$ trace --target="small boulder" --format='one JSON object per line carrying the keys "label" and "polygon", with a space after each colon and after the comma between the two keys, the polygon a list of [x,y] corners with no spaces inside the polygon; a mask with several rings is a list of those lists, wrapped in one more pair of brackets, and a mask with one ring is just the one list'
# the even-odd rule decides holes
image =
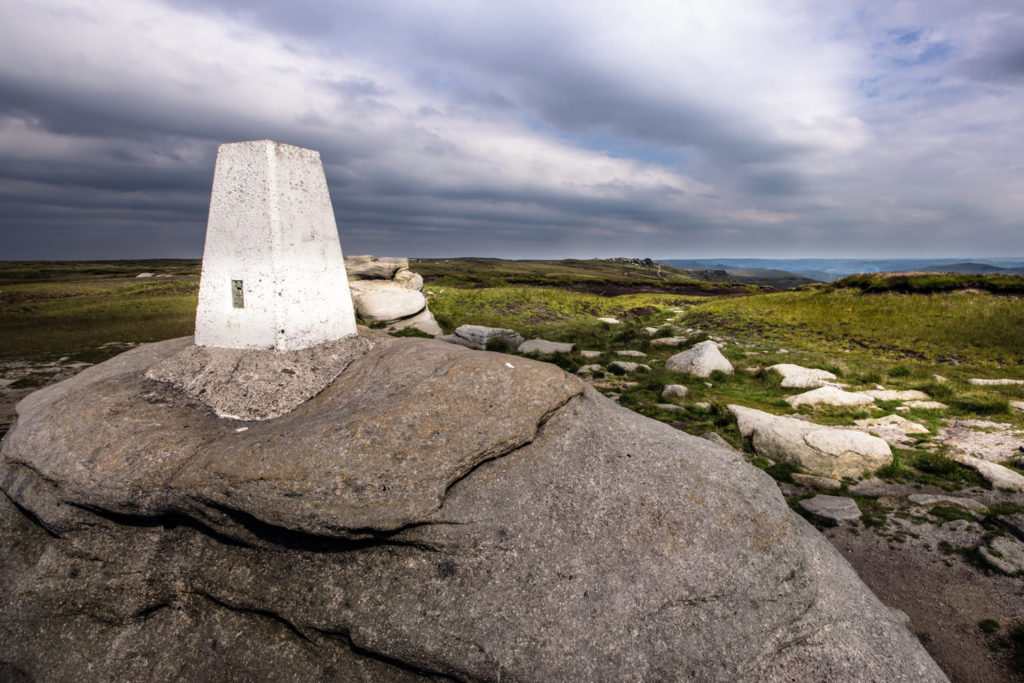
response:
{"label": "small boulder", "polygon": [[627,374],[637,372],[650,372],[650,367],[644,364],[640,364],[635,362],[621,361],[613,361],[608,367],[610,371],[616,374]]}
{"label": "small boulder", "polygon": [[685,408],[682,407],[675,404],[663,403],[659,403],[654,405],[659,409],[667,412],[680,413],[685,412]]}
{"label": "small boulder", "polygon": [[389,281],[363,280],[354,280],[349,283],[358,317],[370,322],[391,321],[414,316],[426,308],[426,299],[422,293]]}
{"label": "small boulder", "polygon": [[800,507],[814,517],[834,525],[846,521],[855,521],[861,519],[861,513],[855,501],[851,498],[820,494],[808,499],[804,499],[799,502]]}
{"label": "small boulder", "polygon": [[666,362],[666,368],[671,371],[678,372],[704,378],[708,377],[714,372],[719,371],[729,375],[735,371],[732,365],[721,352],[718,344],[709,340],[699,343],[687,350],[672,356]]}
{"label": "small boulder", "polygon": [[599,364],[588,364],[577,369],[576,374],[583,376],[590,376],[596,373],[603,374],[604,372],[604,367]]}
{"label": "small boulder", "polygon": [[986,562],[1003,573],[1013,576],[1024,574],[1024,543],[1014,538],[1006,536],[996,536],[990,540],[988,544],[979,548],[979,552]]}
{"label": "small boulder", "polygon": [[524,341],[523,337],[513,330],[505,328],[500,328],[477,325],[462,325],[455,329],[454,334],[443,339],[448,341],[479,350],[484,350],[491,346],[500,345],[510,350],[519,348]]}
{"label": "small boulder", "polygon": [[142,272],[135,276],[138,279],[145,279],[152,278],[156,275],[155,274],[151,272]]}
{"label": "small boulder", "polygon": [[678,384],[670,384],[665,386],[661,394],[661,398],[669,400],[685,398],[688,393],[688,389],[686,386]]}
{"label": "small boulder", "polygon": [[812,474],[836,479],[861,476],[892,463],[892,454],[889,446],[884,440],[857,430],[824,426],[792,417],[779,416],[737,405],[730,405],[729,409],[737,419],[738,428],[743,436],[752,440],[753,447],[758,454],[773,459],[799,465]]}
{"label": "small boulder", "polygon": [[615,351],[616,355],[624,357],[643,358],[647,357],[646,353],[636,350],[619,350]]}
{"label": "small boulder", "polygon": [[781,375],[782,379],[780,386],[784,388],[795,388],[812,389],[830,385],[838,379],[835,374],[828,371],[814,368],[809,368],[787,363],[774,365],[766,368]]}
{"label": "small boulder", "polygon": [[927,400],[912,400],[906,402],[896,410],[900,412],[908,412],[913,409],[928,411],[940,411],[945,410],[949,407],[945,404],[937,401]]}
{"label": "small boulder", "polygon": [[608,325],[616,325],[621,324],[619,320],[613,317],[598,317],[597,320]]}
{"label": "small boulder", "polygon": [[850,407],[864,406],[874,403],[875,399],[867,394],[859,392],[850,392],[834,386],[826,386],[786,398],[786,402],[793,407],[827,405],[831,406]]}
{"label": "small boulder", "polygon": [[677,347],[681,346],[687,342],[689,338],[676,336],[677,337],[665,337],[652,339],[650,342],[651,346],[660,347]]}
{"label": "small boulder", "polygon": [[518,352],[524,354],[551,355],[559,353],[571,353],[575,345],[571,343],[556,342],[540,339],[531,339],[520,344],[518,348]]}
{"label": "small boulder", "polygon": [[579,353],[583,358],[588,359],[593,359],[601,357],[605,353],[597,350],[581,350]]}
{"label": "small boulder", "polygon": [[422,290],[424,282],[423,277],[419,274],[407,269],[401,269],[395,273],[393,281],[408,289],[412,289],[418,291]]}

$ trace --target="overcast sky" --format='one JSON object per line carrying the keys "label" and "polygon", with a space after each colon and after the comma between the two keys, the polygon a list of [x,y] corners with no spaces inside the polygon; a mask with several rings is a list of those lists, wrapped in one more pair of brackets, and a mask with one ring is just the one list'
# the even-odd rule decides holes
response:
{"label": "overcast sky", "polygon": [[0,3],[0,259],[200,256],[216,147],[220,142],[268,137],[321,150],[345,253],[538,257],[630,255],[669,258],[744,256],[1024,256],[1024,3],[1019,0],[863,2],[815,0],[495,1],[291,0],[287,2],[36,0]]}

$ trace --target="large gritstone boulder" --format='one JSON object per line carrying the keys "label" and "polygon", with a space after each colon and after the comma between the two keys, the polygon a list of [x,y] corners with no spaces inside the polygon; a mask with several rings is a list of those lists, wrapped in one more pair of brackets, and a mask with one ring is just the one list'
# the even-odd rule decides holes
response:
{"label": "large gritstone boulder", "polygon": [[438,336],[444,333],[429,309],[425,295],[421,292],[424,282],[422,276],[410,270],[408,258],[361,255],[345,257],[345,265],[355,309],[360,319],[369,324],[383,325],[390,332],[413,329],[430,336]]}
{"label": "large gritstone boulder", "polygon": [[0,463],[0,679],[36,681],[420,681],[600,681],[623,680],[764,681],[820,680],[941,681],[946,679],[905,626],[863,584],[823,537],[789,509],[772,480],[719,446],[621,408],[553,365],[429,340],[380,337],[319,394],[275,420],[247,423],[224,419],[169,384],[146,379],[146,369],[189,347],[189,339],[143,346],[25,398]]}

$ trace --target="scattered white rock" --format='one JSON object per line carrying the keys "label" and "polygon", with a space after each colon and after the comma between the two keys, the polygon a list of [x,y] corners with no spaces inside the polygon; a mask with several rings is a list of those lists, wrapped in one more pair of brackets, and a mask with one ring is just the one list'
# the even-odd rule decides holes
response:
{"label": "scattered white rock", "polygon": [[614,372],[617,371],[620,373],[650,372],[650,367],[644,364],[640,364],[635,362],[621,361],[614,361],[608,365],[608,369]]}
{"label": "scattered white rock", "polygon": [[690,405],[691,409],[701,412],[710,412],[712,408],[711,402],[695,402]]}
{"label": "scattered white rock", "polygon": [[1024,411],[1024,401],[1011,401],[1010,404],[1011,408],[1018,411]]}
{"label": "scattered white rock", "polygon": [[592,375],[596,373],[604,373],[604,367],[599,364],[586,364],[588,365],[581,366],[576,372],[577,375]]}
{"label": "scattered white rock", "polygon": [[648,357],[646,353],[636,350],[619,350],[615,352],[618,356],[626,357],[643,358]]}
{"label": "scattered white rock", "polygon": [[591,350],[581,350],[579,353],[583,358],[590,359],[598,358],[603,355],[603,351]]}
{"label": "scattered white rock", "polygon": [[520,344],[518,348],[518,352],[524,354],[551,355],[559,353],[571,353],[575,345],[571,343],[556,342],[540,339],[531,339]]}
{"label": "scattered white rock", "polygon": [[1024,573],[1024,543],[1014,538],[1006,536],[996,536],[989,541],[987,545],[979,548],[980,553],[989,564],[1008,575],[1018,575]]}
{"label": "scattered white rock", "polygon": [[896,415],[888,415],[883,417],[856,420],[855,423],[858,427],[867,432],[883,439],[892,446],[898,447],[911,445],[916,442],[911,435],[929,433],[928,427]]}
{"label": "scattered white rock", "polygon": [[650,342],[651,346],[660,347],[678,347],[686,343],[689,338],[687,337],[673,336],[675,337],[665,337],[652,339]]}
{"label": "scattered white rock", "polygon": [[660,328],[652,327],[644,327],[643,329],[645,333],[649,336],[653,336],[659,332]]}
{"label": "scattered white rock", "polygon": [[597,320],[604,323],[608,325],[616,325],[621,324],[619,320],[613,317],[598,317]]}
{"label": "scattered white rock", "polygon": [[799,504],[805,511],[818,518],[834,524],[846,521],[855,521],[861,519],[861,513],[855,501],[850,498],[820,494],[808,499],[801,500]]}
{"label": "scattered white rock", "polygon": [[699,343],[687,350],[672,356],[666,361],[666,368],[671,371],[683,373],[704,378],[708,377],[714,372],[719,371],[729,375],[735,371],[732,365],[721,352],[716,342],[709,340]]}
{"label": "scattered white rock", "polygon": [[874,398],[862,392],[850,392],[834,386],[826,386],[786,398],[786,402],[793,407],[827,405],[845,407],[865,406],[874,403]]}
{"label": "scattered white rock", "polygon": [[730,405],[729,409],[736,417],[740,433],[746,438],[750,438],[757,453],[766,457],[799,465],[812,474],[835,479],[861,476],[892,463],[892,455],[889,445],[882,439],[858,430],[824,426],[792,417],[779,416],[737,405]]}
{"label": "scattered white rock", "polygon": [[142,272],[134,276],[138,279],[154,278],[155,274],[156,273],[148,272]]}
{"label": "scattered white rock", "polygon": [[794,482],[814,489],[830,491],[837,491],[841,489],[842,483],[835,479],[802,473],[793,473],[791,476]]}
{"label": "scattered white rock", "polygon": [[489,343],[499,342],[509,349],[516,349],[524,342],[523,337],[513,330],[505,328],[498,328],[479,325],[461,325],[453,332],[455,333],[442,338],[446,341],[481,350],[486,349]]}
{"label": "scattered white rock", "polygon": [[685,412],[685,408],[682,407],[675,404],[659,403],[654,405],[658,408],[667,412],[673,412],[678,413]]}
{"label": "scattered white rock", "polygon": [[369,321],[391,321],[414,316],[426,307],[426,299],[421,292],[409,289],[390,281],[376,280],[354,280],[349,283],[357,313],[363,319]]}
{"label": "scattered white rock", "polygon": [[678,384],[670,384],[665,386],[661,394],[661,397],[668,400],[685,398],[688,393],[688,389],[686,386]]}
{"label": "scattered white rock", "polygon": [[926,401],[930,400],[930,396],[919,390],[892,390],[884,389],[879,389],[867,390],[862,393],[882,401]]}
{"label": "scattered white rock", "polygon": [[996,489],[1018,492],[1024,492],[1024,476],[1002,465],[956,451],[952,451],[949,457],[953,460],[975,470]]}
{"label": "scattered white rock", "polygon": [[983,504],[972,499],[945,495],[921,494],[913,494],[907,497],[910,502],[921,507],[950,506],[957,507],[971,512],[982,513],[986,511],[987,507]]}
{"label": "scattered white rock", "polygon": [[808,368],[793,364],[777,364],[766,368],[777,373],[782,376],[781,388],[800,388],[811,389],[831,385],[838,379],[835,374],[825,370],[812,368]]}
{"label": "scattered white rock", "polygon": [[968,380],[970,384],[980,386],[1003,386],[1024,385],[1024,380],[1020,379],[1010,379],[1006,378],[990,379],[973,378]]}
{"label": "scattered white rock", "polygon": [[939,374],[933,374],[933,379],[936,383],[943,384],[948,382],[948,378]]}

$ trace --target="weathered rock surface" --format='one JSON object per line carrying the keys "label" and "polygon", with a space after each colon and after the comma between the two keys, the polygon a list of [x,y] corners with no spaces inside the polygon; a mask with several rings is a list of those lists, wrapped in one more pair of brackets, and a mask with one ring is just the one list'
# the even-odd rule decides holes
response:
{"label": "weathered rock surface", "polygon": [[177,352],[182,340],[141,347],[30,396],[20,404],[18,421],[4,442],[0,469],[0,612],[1,672],[33,681],[97,680],[396,681],[429,680],[671,680],[746,681],[833,680],[942,681],[946,679],[906,627],[872,595],[824,538],[788,509],[771,479],[720,448],[619,407],[552,365],[423,340],[383,338],[324,391],[285,416],[236,432],[235,425],[144,378],[145,369]]}
{"label": "weathered rock surface", "polygon": [[750,438],[756,452],[766,457],[799,465],[812,474],[835,479],[863,476],[891,463],[892,455],[889,446],[884,440],[857,430],[823,426],[796,418],[773,415],[762,411],[731,404],[729,409],[737,419],[738,428],[745,438]]}
{"label": "weathered rock surface", "polygon": [[394,275],[393,281],[408,289],[411,289],[421,291],[424,283],[423,277],[419,274],[406,269],[398,270]]}
{"label": "weathered rock surface", "polygon": [[599,364],[588,364],[582,366],[577,369],[576,374],[588,376],[595,374],[604,374],[604,367]]}
{"label": "weathered rock surface", "polygon": [[939,438],[953,451],[996,463],[1004,463],[1021,455],[1024,445],[1024,432],[1014,429],[1012,425],[985,420],[953,419],[940,430]]}
{"label": "weathered rock surface", "polygon": [[860,519],[861,513],[856,503],[852,498],[820,494],[808,499],[804,499],[799,502],[800,507],[818,519],[834,524],[847,521],[855,521]]}
{"label": "weathered rock surface", "polygon": [[973,499],[956,496],[943,495],[939,494],[913,494],[907,497],[911,503],[924,507],[945,506],[950,506],[957,507],[971,512],[982,513],[987,509],[985,505]]}
{"label": "weathered rock surface", "polygon": [[519,345],[518,352],[525,354],[550,355],[561,353],[571,353],[575,347],[574,343],[556,342],[540,339],[532,339],[526,341]]}
{"label": "weathered rock surface", "polygon": [[931,411],[941,411],[945,410],[949,407],[941,402],[930,400],[911,400],[906,402],[895,410],[902,412],[908,412],[912,409]]}
{"label": "weathered rock surface", "polygon": [[826,386],[786,398],[786,402],[793,407],[823,405],[845,407],[858,407],[873,404],[875,399],[861,392],[850,392],[834,386]]}
{"label": "weathered rock surface", "polygon": [[331,383],[353,362],[369,351],[374,344],[365,336],[354,336],[296,351],[250,350],[204,347],[198,347],[185,340],[180,351],[151,367],[145,373],[147,378],[174,386],[190,398],[207,406],[219,417],[237,420],[266,420],[284,415],[320,392]]}
{"label": "weathered rock surface", "polygon": [[686,386],[678,384],[667,384],[663,389],[661,396],[664,399],[681,399],[686,397],[688,393],[688,389]]}
{"label": "weathered rock surface", "polygon": [[854,420],[857,426],[867,432],[883,439],[892,446],[900,447],[915,444],[914,434],[928,434],[929,430],[925,426],[896,415],[888,415],[883,417]]}
{"label": "weathered rock surface", "polygon": [[624,357],[639,358],[643,358],[647,357],[647,353],[636,350],[616,350],[616,355]]}
{"label": "weathered rock surface", "polygon": [[784,388],[801,388],[810,389],[822,387],[835,383],[838,379],[836,375],[828,371],[814,368],[808,368],[793,364],[777,364],[766,368],[781,375],[782,379],[780,386]]}
{"label": "weathered rock surface", "polygon": [[671,371],[678,372],[704,378],[708,377],[714,372],[718,371],[728,374],[732,374],[734,370],[732,365],[721,352],[716,342],[709,340],[697,344],[687,350],[672,356],[666,361],[666,368]]}
{"label": "weathered rock surface", "polygon": [[996,536],[990,540],[988,544],[980,547],[979,551],[986,562],[1006,574],[1011,575],[1019,575],[1024,574],[1024,543],[1014,538],[1005,536]]}
{"label": "weathered rock surface", "polygon": [[490,327],[479,325],[462,325],[455,329],[453,334],[442,338],[446,341],[479,350],[485,350],[489,346],[500,345],[505,349],[511,351],[519,348],[525,340],[521,335],[511,329]]}
{"label": "weathered rock surface", "polygon": [[360,318],[370,322],[391,321],[416,315],[426,308],[426,300],[423,294],[416,290],[407,288],[396,282],[373,280],[353,280],[349,282],[355,308]]}
{"label": "weathered rock surface", "polygon": [[794,482],[801,485],[816,489],[830,491],[836,491],[840,490],[842,486],[842,482],[831,478],[801,473],[793,473],[791,476]]}

